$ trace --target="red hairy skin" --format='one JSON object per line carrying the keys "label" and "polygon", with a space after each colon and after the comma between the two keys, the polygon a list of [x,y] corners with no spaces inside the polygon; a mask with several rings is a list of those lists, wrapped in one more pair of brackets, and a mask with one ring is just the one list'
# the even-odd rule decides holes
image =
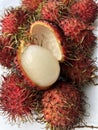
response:
{"label": "red hairy skin", "polygon": [[60,26],[62,29],[65,35],[66,36],[72,39],[73,40],[74,38],[77,42],[78,36],[79,35],[80,35],[82,31],[91,29],[86,25],[86,24],[79,20],[75,18],[68,18],[66,19],[65,19],[60,22]]}
{"label": "red hairy skin", "polygon": [[16,51],[11,45],[11,41],[10,37],[5,37],[1,36],[0,39],[0,64],[8,68],[14,67],[13,66],[13,62],[16,55]]}
{"label": "red hairy skin", "polygon": [[11,34],[15,34],[17,32],[18,28],[18,26],[16,18],[14,14],[13,13],[9,13],[11,14],[6,15],[1,22],[2,22],[2,33]]}
{"label": "red hairy skin", "polygon": [[32,117],[32,111],[34,106],[33,105],[34,99],[34,95],[32,89],[30,89],[22,78],[15,74],[11,74],[10,76],[5,77],[3,83],[2,82],[2,87],[0,91],[0,108],[2,112],[6,114],[11,121],[17,121],[17,119],[21,120],[22,121],[27,120]]}
{"label": "red hairy skin", "polygon": [[96,44],[95,40],[98,38],[92,33],[94,32],[91,31],[85,31],[80,34],[82,35],[79,35],[77,40],[76,43],[77,41],[79,45],[80,43],[81,48],[82,47],[84,51],[88,53],[89,51],[90,53],[95,46]]}
{"label": "red hairy skin", "polygon": [[7,12],[7,13],[1,21],[2,25],[2,33],[8,34],[12,35],[10,34],[16,34],[18,31],[19,27],[23,25],[26,21],[27,19],[27,15],[25,11],[23,10],[21,9],[23,8],[15,8],[17,9],[12,9]]}
{"label": "red hairy skin", "polygon": [[76,1],[70,0],[59,0],[62,1],[66,6],[70,6]]}
{"label": "red hairy skin", "polygon": [[59,19],[64,16],[69,15],[66,13],[68,13],[66,8],[65,7],[62,2],[58,1],[47,1],[43,6],[41,10],[42,18],[53,22],[58,22]]}
{"label": "red hairy skin", "polygon": [[22,0],[22,6],[28,10],[33,11],[35,11],[42,2],[44,0]]}
{"label": "red hairy skin", "polygon": [[96,67],[91,59],[83,56],[84,55],[80,54],[79,55],[75,61],[75,58],[73,62],[72,60],[70,63],[70,65],[68,65],[62,64],[61,67],[62,68],[61,71],[62,69],[61,74],[65,77],[69,77],[67,78],[71,79],[71,82],[79,87],[80,87],[87,83],[93,82],[94,78],[96,78],[95,72],[97,71],[97,67]]}
{"label": "red hairy skin", "polygon": [[98,4],[96,4],[94,0],[81,0],[72,5],[71,9],[71,13],[77,17],[85,22],[90,23],[95,21],[93,20],[95,20],[98,13]]}
{"label": "red hairy skin", "polygon": [[16,54],[16,53],[13,48],[7,47],[3,47],[0,51],[0,64],[8,68],[11,68],[13,65],[14,58]]}
{"label": "red hairy skin", "polygon": [[72,127],[78,123],[80,122],[84,112],[84,107],[83,109],[84,102],[82,98],[83,95],[77,90],[79,89],[77,89],[71,85],[64,82],[57,82],[53,87],[55,88],[50,89],[44,93],[42,98],[43,110],[44,117],[46,121],[54,127],[60,128],[64,128],[67,129]]}

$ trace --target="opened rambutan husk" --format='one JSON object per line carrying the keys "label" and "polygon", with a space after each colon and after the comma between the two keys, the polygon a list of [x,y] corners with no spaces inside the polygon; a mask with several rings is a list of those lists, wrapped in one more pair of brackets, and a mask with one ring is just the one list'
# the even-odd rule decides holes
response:
{"label": "opened rambutan husk", "polygon": [[33,113],[34,107],[35,93],[33,89],[29,88],[28,83],[27,85],[25,81],[24,81],[22,77],[18,77],[20,76],[16,74],[11,73],[13,74],[11,74],[6,77],[4,77],[4,79],[2,83],[2,86],[0,90],[0,109],[9,120],[9,121],[14,122],[12,121],[16,122],[20,122],[19,123],[27,121],[33,121]]}
{"label": "opened rambutan husk", "polygon": [[79,1],[78,1],[72,5],[71,10],[71,12],[74,16],[75,14],[75,18],[76,17],[87,23],[91,23],[94,22],[94,21],[96,18],[98,14],[98,4],[93,0],[81,0]]}
{"label": "opened rambutan husk", "polygon": [[34,42],[32,43],[43,47],[49,49],[56,58],[58,61],[63,62],[65,59],[66,61],[66,49],[67,49],[65,45],[65,41],[66,42],[62,31],[56,24],[45,20],[38,20],[40,21],[36,21],[31,24],[30,28],[30,32],[31,42]]}
{"label": "opened rambutan husk", "polygon": [[61,129],[70,129],[74,126],[81,122],[83,118],[83,115],[85,115],[84,98],[83,94],[76,88],[70,84],[69,83],[61,82],[57,82],[54,86],[53,84],[53,88],[49,89],[49,90],[44,92],[42,99],[43,110],[42,108],[43,116],[44,120],[48,123],[54,128]]}

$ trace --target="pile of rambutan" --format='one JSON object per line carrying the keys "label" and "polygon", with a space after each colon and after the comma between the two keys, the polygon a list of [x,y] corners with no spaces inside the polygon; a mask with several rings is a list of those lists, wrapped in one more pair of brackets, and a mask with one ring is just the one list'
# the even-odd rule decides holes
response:
{"label": "pile of rambutan", "polygon": [[98,77],[96,72],[98,71],[95,59],[92,58],[93,53],[96,46],[96,42],[97,38],[93,32],[95,28],[94,25],[94,21],[96,20],[98,13],[98,4],[93,0],[21,0],[21,4],[19,7],[7,9],[4,15],[0,21],[1,26],[0,39],[0,64],[10,70],[10,73],[3,77],[2,83],[0,89],[0,110],[10,121],[19,122],[19,123],[27,121],[38,121],[46,123],[46,127],[52,130],[69,130],[75,128],[83,123],[84,125],[84,118],[86,115],[86,105],[85,96],[82,90],[83,87],[88,85],[91,83],[95,83],[95,79]]}

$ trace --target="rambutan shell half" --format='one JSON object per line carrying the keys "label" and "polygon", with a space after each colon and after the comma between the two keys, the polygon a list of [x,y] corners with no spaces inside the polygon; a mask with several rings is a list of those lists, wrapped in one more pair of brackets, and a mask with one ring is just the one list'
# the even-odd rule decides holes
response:
{"label": "rambutan shell half", "polygon": [[62,34],[57,26],[52,24],[53,23],[50,23],[46,21],[37,21],[33,23],[32,24],[30,28],[30,35],[34,43],[35,44],[36,44],[45,48],[49,49],[56,58],[58,61],[62,61],[65,60],[66,54],[66,49],[63,45],[63,38]]}
{"label": "rambutan shell half", "polygon": [[17,61],[19,65],[21,71],[24,76],[25,78],[26,76],[27,82],[28,82],[32,84],[32,86],[37,86],[38,89],[46,89],[52,85],[54,83],[55,83],[59,76],[60,70],[59,62],[56,59],[51,53],[48,49],[35,45],[31,45],[23,47],[25,46],[21,45],[20,49],[18,51],[17,57]]}

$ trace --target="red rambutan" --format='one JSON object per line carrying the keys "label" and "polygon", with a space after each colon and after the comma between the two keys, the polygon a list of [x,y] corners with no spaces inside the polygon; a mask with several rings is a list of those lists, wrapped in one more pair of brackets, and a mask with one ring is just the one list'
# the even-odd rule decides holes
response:
{"label": "red rambutan", "polygon": [[35,11],[41,3],[43,0],[22,0],[22,6],[28,10],[33,11]]}
{"label": "red rambutan", "polygon": [[81,0],[72,5],[71,9],[71,13],[77,17],[85,22],[94,22],[95,19],[98,13],[98,6],[94,0]]}
{"label": "red rambutan", "polygon": [[97,67],[95,66],[93,61],[91,61],[93,60],[87,57],[82,56],[84,55],[79,54],[79,55],[76,60],[75,60],[70,63],[72,65],[68,65],[62,64],[61,67],[62,72],[61,72],[64,77],[69,77],[67,78],[71,79],[72,83],[77,85],[80,86],[81,86],[89,82],[93,82],[93,81],[96,76],[95,72],[97,71]]}
{"label": "red rambutan", "polygon": [[80,36],[79,34],[78,37],[77,42],[81,45],[86,52],[88,51],[88,53],[90,49],[91,50],[94,46],[95,48],[96,42],[95,41],[97,38],[93,33],[92,31],[83,31],[85,32],[81,32]]}
{"label": "red rambutan", "polygon": [[65,8],[63,7],[65,7],[63,3],[58,1],[47,1],[43,6],[41,11],[42,17],[43,18],[47,20],[49,20],[53,22],[55,22],[59,20],[61,18],[59,17],[63,17],[62,16],[67,14]]}
{"label": "red rambutan", "polygon": [[86,25],[86,24],[79,20],[75,18],[68,18],[66,19],[65,19],[60,22],[60,26],[64,32],[65,36],[68,36],[69,38],[77,40],[78,39],[78,35],[82,33],[81,32],[85,30],[89,30],[91,28]]}
{"label": "red rambutan", "polygon": [[11,38],[12,37],[8,36],[7,37],[2,35],[0,37],[0,46],[5,47],[10,46],[11,48],[12,44],[11,46],[12,41],[11,43]]}
{"label": "red rambutan", "polygon": [[16,18],[14,14],[12,13],[11,13],[7,15],[2,19],[1,23],[2,21],[2,33],[13,34],[15,34],[17,32],[18,26]]}
{"label": "red rambutan", "polygon": [[4,48],[0,49],[0,64],[6,67],[11,68],[13,66],[13,62],[16,55],[16,53],[14,49],[10,47],[2,47]]}
{"label": "red rambutan", "polygon": [[58,129],[61,128],[67,129],[72,127],[74,126],[81,121],[84,114],[84,101],[82,97],[83,97],[82,93],[76,88],[71,85],[64,82],[58,82],[52,87],[55,87],[49,90],[44,92],[42,99],[43,109],[44,119],[55,128],[57,127]]}
{"label": "red rambutan", "polygon": [[26,12],[23,10],[21,9],[23,8],[14,8],[16,9],[12,9],[8,11],[8,12],[1,21],[2,25],[2,33],[9,34],[14,34],[18,32],[19,25],[20,26],[21,26],[26,22],[27,18]]}
{"label": "red rambutan", "polygon": [[68,6],[72,5],[75,1],[73,0],[61,0],[64,4]]}
{"label": "red rambutan", "polygon": [[32,117],[32,112],[34,105],[33,107],[34,98],[34,94],[32,89],[28,87],[24,80],[22,78],[15,74],[12,74],[6,77],[4,77],[4,80],[2,84],[2,88],[0,90],[0,110],[3,111],[4,115],[5,113],[11,121],[18,121],[19,118],[19,121],[26,121]]}

